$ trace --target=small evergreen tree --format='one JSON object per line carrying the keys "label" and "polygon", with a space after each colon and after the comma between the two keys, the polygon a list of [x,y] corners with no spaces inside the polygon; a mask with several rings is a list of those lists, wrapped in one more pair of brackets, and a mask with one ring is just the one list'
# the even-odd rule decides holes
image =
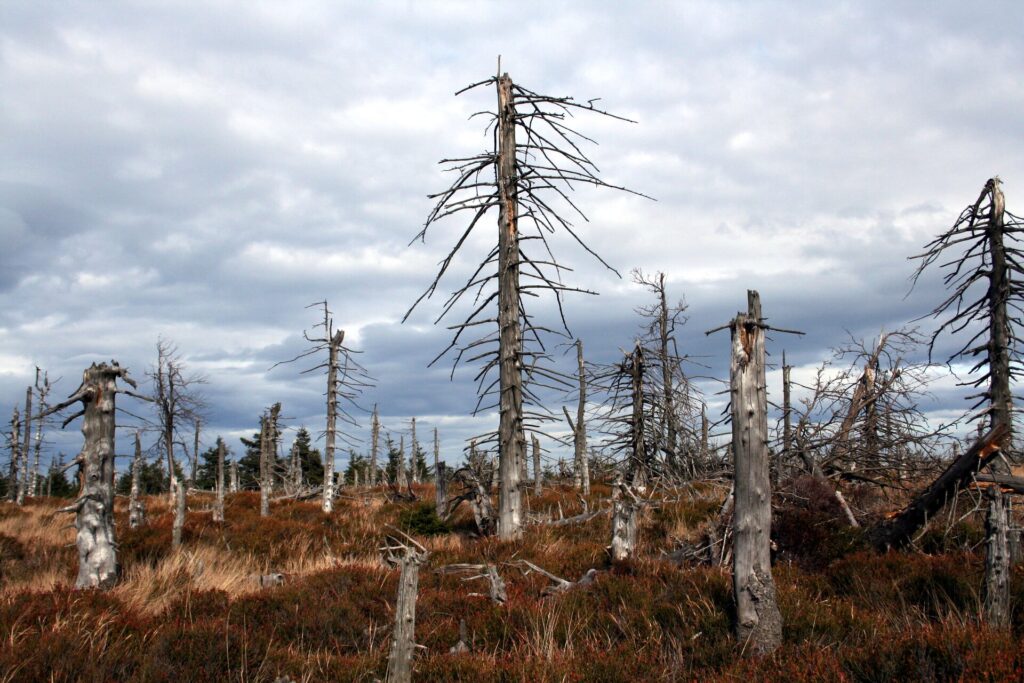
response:
{"label": "small evergreen tree", "polygon": [[388,433],[385,436],[385,446],[387,450],[387,463],[385,469],[385,473],[388,481],[398,483],[397,480],[399,465],[399,460],[403,455]]}
{"label": "small evergreen tree", "polygon": [[322,456],[320,451],[312,447],[310,432],[304,427],[299,427],[292,447],[297,450],[303,482],[312,487],[320,486],[323,482],[324,470]]}

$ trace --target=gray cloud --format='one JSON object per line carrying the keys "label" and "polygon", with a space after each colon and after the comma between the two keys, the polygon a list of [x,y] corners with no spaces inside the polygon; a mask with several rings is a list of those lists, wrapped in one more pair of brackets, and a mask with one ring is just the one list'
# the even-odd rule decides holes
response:
{"label": "gray cloud", "polygon": [[[481,150],[488,142],[470,113],[491,106],[487,91],[452,98],[453,91],[494,71],[496,54],[516,79],[540,91],[594,98],[639,124],[580,118],[579,126],[601,142],[592,155],[609,178],[657,197],[657,202],[581,189],[579,199],[591,222],[580,227],[593,247],[625,275],[632,266],[669,273],[672,293],[690,302],[683,347],[723,377],[725,341],[702,334],[741,308],[746,287],[758,288],[773,322],[807,331],[806,338],[774,340],[799,364],[814,364],[850,334],[868,337],[919,316],[941,299],[939,280],[931,276],[907,298],[910,255],[952,220],[991,174],[1002,174],[1010,208],[1024,179],[1021,131],[1023,49],[1005,28],[1022,15],[1016,3],[998,3],[983,14],[957,3],[932,3],[927,10],[881,3],[826,7],[813,3],[525,3],[468,7],[458,3],[217,3],[207,6],[38,2],[0,6],[0,280],[0,396],[17,403],[36,363],[65,378],[59,390],[70,391],[89,361],[114,357],[140,375],[151,364],[158,335],[175,340],[188,364],[207,375],[211,433],[250,434],[262,407],[281,399],[296,425],[322,422],[322,381],[293,367],[267,368],[302,351],[301,330],[316,322],[306,305],[326,297],[379,384],[363,402],[380,404],[389,424],[401,425],[413,413],[441,424],[446,457],[455,458],[461,439],[489,427],[488,417],[466,418],[475,401],[472,372],[424,367],[445,344],[446,330],[430,326],[440,302],[431,300],[404,326],[397,322],[428,282],[459,226],[440,225],[423,244],[406,246],[431,207],[425,195],[445,186],[437,159]],[[557,253],[574,268],[573,281],[602,295],[569,300],[570,324],[595,360],[612,360],[636,333],[641,290],[607,272],[567,239],[555,238]],[[53,434],[54,447],[72,451],[77,436]],[[477,254],[492,237],[485,225],[469,247]],[[943,406],[961,408],[960,392],[942,390]],[[457,263],[449,285],[474,264],[469,253]],[[550,302],[536,310],[551,317]]]}

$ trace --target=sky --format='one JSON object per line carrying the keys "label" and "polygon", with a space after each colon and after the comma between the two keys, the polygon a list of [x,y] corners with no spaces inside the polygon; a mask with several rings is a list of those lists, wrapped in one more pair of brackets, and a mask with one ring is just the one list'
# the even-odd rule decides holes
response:
{"label": "sky", "polygon": [[[1019,3],[990,2],[982,12],[963,3],[519,2],[55,2],[10,0],[0,7],[0,413],[20,403],[38,365],[58,379],[54,399],[71,394],[89,363],[115,358],[145,384],[159,337],[174,342],[188,370],[206,377],[204,445],[220,434],[238,451],[238,437],[254,433],[261,410],[281,400],[287,427],[322,431],[324,379],[301,364],[275,366],[306,349],[303,333],[319,321],[310,304],[324,299],[377,385],[360,399],[366,408],[379,404],[385,428],[397,437],[417,415],[421,438],[438,426],[444,459],[456,462],[469,435],[495,428],[494,412],[472,418],[475,368],[427,367],[451,332],[433,323],[450,288],[497,238],[493,221],[478,229],[438,294],[400,322],[458,236],[458,220],[432,227],[424,243],[409,244],[433,206],[427,195],[448,185],[439,159],[481,153],[490,141],[474,112],[494,107],[493,89],[454,92],[501,69],[533,91],[590,100],[637,123],[580,116],[576,127],[599,143],[586,149],[607,180],[649,195],[654,201],[614,191],[580,190],[574,198],[590,219],[576,223],[589,245],[624,276],[616,276],[563,236],[553,243],[574,284],[600,293],[567,301],[568,322],[594,362],[612,362],[633,343],[640,322],[633,309],[650,299],[627,275],[632,268],[665,272],[671,299],[686,298],[689,319],[678,338],[684,352],[701,360],[700,374],[721,379],[728,375],[728,339],[702,334],[745,308],[746,289],[758,289],[770,323],[807,332],[768,343],[774,359],[784,349],[799,381],[849,337],[870,339],[928,312],[942,299],[941,281],[929,275],[908,296],[912,254],[954,221],[991,175],[1001,175],[1009,210],[1022,213],[1024,186],[1024,43],[1012,30],[1024,16]],[[940,377],[926,411],[944,420],[968,407],[950,377]],[[77,453],[81,435],[74,426],[47,432],[47,453]],[[352,437],[365,438],[369,420],[362,414]],[[148,408],[124,397],[121,405],[144,416]],[[779,372],[771,371],[768,392],[778,394]],[[566,450],[545,440],[552,459]],[[118,452],[130,448],[123,430]]]}

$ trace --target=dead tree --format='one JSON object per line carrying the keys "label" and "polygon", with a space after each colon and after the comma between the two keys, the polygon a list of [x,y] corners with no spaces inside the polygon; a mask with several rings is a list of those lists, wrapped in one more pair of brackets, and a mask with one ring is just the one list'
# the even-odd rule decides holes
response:
{"label": "dead tree", "polygon": [[410,482],[416,484],[420,483],[419,469],[417,461],[419,450],[419,446],[416,433],[416,417],[411,417],[411,447],[409,463],[410,477]]}
{"label": "dead tree", "polygon": [[32,386],[26,387],[26,392],[23,427],[22,431],[23,441],[20,451],[21,465],[20,472],[21,476],[17,485],[17,505],[23,505],[27,491],[30,485],[29,480],[31,473],[29,458],[31,443],[32,405],[33,393]]}
{"label": "dead tree", "polygon": [[736,634],[738,641],[758,654],[773,652],[782,642],[782,625],[770,563],[771,497],[769,469],[765,367],[765,329],[758,292],[750,290],[748,294],[748,311],[737,315],[730,325],[732,345],[730,369],[730,388],[734,477],[734,499],[733,584],[736,607]]}
{"label": "dead tree", "polygon": [[237,493],[240,489],[238,464],[237,460],[233,460],[230,465],[230,487],[229,489],[231,493]]}
{"label": "dead tree", "polygon": [[41,413],[42,418],[77,403],[83,403],[83,409],[66,419],[64,425],[78,417],[83,417],[82,430],[84,442],[81,452],[74,461],[80,468],[81,489],[75,502],[59,511],[76,513],[75,525],[77,532],[76,542],[79,556],[79,569],[75,587],[108,589],[115,584],[118,574],[117,547],[114,523],[115,398],[118,393],[140,396],[117,386],[116,382],[119,378],[134,388],[136,383],[129,377],[126,369],[113,362],[94,364],[84,371],[82,384],[68,399],[48,408]]}
{"label": "dead tree", "polygon": [[190,472],[186,488],[192,488],[194,485],[198,464],[200,446],[201,424],[200,418],[197,415],[193,420],[194,429],[193,430],[194,441],[191,456],[191,463]]}
{"label": "dead tree", "polygon": [[323,308],[323,319],[312,328],[322,328],[322,336],[312,336],[306,331],[302,332],[305,340],[313,346],[292,359],[275,364],[272,368],[327,351],[327,362],[304,370],[300,374],[307,374],[326,368],[327,377],[324,476],[322,492],[322,510],[331,513],[336,495],[334,470],[335,464],[336,442],[340,439],[353,448],[357,441],[344,429],[338,430],[338,420],[350,428],[358,428],[359,424],[349,408],[362,410],[356,401],[363,389],[373,384],[373,380],[353,356],[357,351],[344,346],[345,331],[333,329],[333,319],[326,300],[310,304],[307,308],[319,307]]}
{"label": "dead tree", "polygon": [[620,562],[630,558],[636,553],[639,531],[639,514],[642,502],[632,487],[625,483],[620,472],[613,486],[612,494],[613,504],[612,513],[610,554],[613,561]]}
{"label": "dead tree", "polygon": [[997,628],[1007,628],[1010,622],[1010,554],[1008,542],[1008,506],[1003,503],[1003,495],[998,484],[986,487],[986,497],[989,503],[988,513],[986,521],[986,550],[984,596],[984,609],[985,621],[990,625]]}
{"label": "dead tree", "polygon": [[542,482],[541,459],[540,443],[535,433],[532,437],[533,466],[534,478],[534,495],[539,498],[542,494]]}
{"label": "dead tree", "polygon": [[574,458],[574,484],[585,496],[590,494],[590,480],[589,465],[587,455],[587,439],[585,419],[585,408],[587,392],[586,370],[584,361],[582,340],[577,339],[575,343],[577,354],[577,373],[578,383],[576,419],[574,423],[567,410],[563,405],[563,411],[573,436]]}
{"label": "dead tree", "polygon": [[403,540],[390,535],[381,551],[385,553],[385,561],[392,566],[401,567],[395,610],[395,623],[392,634],[386,679],[387,683],[410,683],[412,679],[412,661],[416,646],[415,639],[416,604],[418,593],[418,576],[420,566],[426,562],[431,553],[409,536],[402,534]]}
{"label": "dead tree", "polygon": [[369,486],[376,486],[377,482],[380,423],[377,405],[375,403],[371,420],[371,449],[369,479]]}
{"label": "dead tree", "polygon": [[144,463],[141,444],[141,430],[136,430],[134,441],[135,446],[131,474],[131,484],[129,504],[129,527],[133,529],[143,525],[146,521],[145,505],[141,495],[141,472]]}
{"label": "dead tree", "polygon": [[178,358],[177,349],[168,341],[162,339],[157,342],[157,365],[149,373],[154,385],[154,396],[148,399],[156,404],[160,430],[167,462],[170,506],[175,506],[176,464],[174,456],[174,445],[183,442],[177,437],[178,425],[196,420],[200,417],[205,406],[202,397],[197,390],[197,385],[205,383],[205,378],[200,375],[186,373],[183,362]]}
{"label": "dead tree", "polygon": [[962,490],[972,483],[975,474],[991,463],[998,455],[1009,427],[999,424],[980,437],[973,446],[953,461],[927,489],[912,500],[902,511],[872,528],[868,531],[867,538],[879,550],[903,547],[910,543],[914,533],[919,529]]}
{"label": "dead tree", "polygon": [[21,443],[20,437],[21,429],[21,420],[17,405],[13,410],[11,421],[11,427],[9,440],[11,457],[9,468],[8,485],[8,500],[11,502],[16,502],[18,493],[20,477],[20,471],[19,467]]}
{"label": "dead tree", "polygon": [[[37,416],[34,443],[34,460],[31,473],[28,495],[35,497],[38,491],[39,469],[41,455],[43,436],[44,419]],[[46,401],[51,388],[47,373],[36,367],[35,389],[38,400],[38,409],[40,414],[45,411],[47,406]]]}
{"label": "dead tree", "polygon": [[174,488],[175,494],[175,501],[173,522],[172,529],[172,548],[176,549],[180,547],[182,543],[182,535],[185,518],[186,504],[186,488],[185,484],[181,479],[176,477],[176,484]]}
{"label": "dead tree", "polygon": [[226,447],[222,438],[218,437],[217,444],[217,467],[215,487],[216,495],[212,517],[214,522],[224,522],[224,503],[225,471],[224,473]]}
{"label": "dead tree", "polygon": [[443,518],[447,512],[447,481],[448,477],[446,469],[446,464],[440,460],[439,453],[439,439],[438,430],[435,426],[434,431],[434,447],[433,451],[434,457],[435,487],[435,510],[438,518]]}
{"label": "dead tree", "polygon": [[269,502],[273,487],[273,462],[276,458],[278,434],[278,422],[281,408],[281,404],[277,402],[261,417],[260,444],[260,515],[264,517],[269,516]]}
{"label": "dead tree", "polygon": [[[472,310],[462,322],[450,327],[454,332],[451,342],[432,363],[456,348],[455,365],[463,358],[484,363],[478,377],[478,412],[486,399],[499,409],[499,426],[486,440],[496,442],[499,459],[499,535],[506,540],[520,536],[523,520],[520,472],[526,451],[525,432],[537,426],[526,421],[547,417],[541,413],[527,414],[523,405],[541,405],[531,387],[551,382],[564,385],[565,377],[545,364],[548,359],[541,335],[552,330],[534,321],[522,307],[522,298],[546,289],[555,296],[563,327],[568,331],[562,308],[563,293],[582,290],[564,285],[560,274],[565,269],[551,255],[546,234],[563,230],[587,249],[568,220],[555,207],[559,200],[578,212],[568,195],[578,184],[612,187],[597,176],[596,168],[580,147],[585,138],[566,125],[566,117],[583,110],[612,116],[592,106],[576,103],[570,98],[544,96],[514,84],[506,73],[466,87],[461,93],[480,86],[495,86],[497,93],[497,110],[490,114],[494,136],[493,146],[482,154],[445,161],[457,177],[448,189],[432,197],[438,200],[417,237],[423,240],[429,227],[444,218],[466,211],[473,216],[451,252],[444,258],[435,279],[405,315],[405,320],[423,299],[432,296],[455,257],[482,218],[496,208],[498,215],[498,240],[467,281],[450,296],[437,320],[442,320],[467,293],[476,292]],[[530,239],[540,240],[546,254],[538,259],[522,247]],[[471,341],[463,340],[464,333],[482,328],[492,330]],[[536,228],[536,235],[521,236],[526,224]],[[491,306],[497,304],[496,316]]]}
{"label": "dead tree", "polygon": [[785,351],[783,351],[782,360],[783,402],[783,450],[781,455],[780,462],[785,462],[791,455],[793,450],[792,413],[791,390],[791,374],[792,366],[788,365],[786,361]]}
{"label": "dead tree", "polygon": [[447,519],[452,515],[460,503],[464,501],[468,502],[471,508],[478,531],[481,536],[487,536],[492,534],[496,531],[497,519],[489,494],[483,483],[471,467],[463,467],[456,470],[452,475],[451,480],[458,483],[462,486],[462,492],[448,503],[446,512],[442,518]]}

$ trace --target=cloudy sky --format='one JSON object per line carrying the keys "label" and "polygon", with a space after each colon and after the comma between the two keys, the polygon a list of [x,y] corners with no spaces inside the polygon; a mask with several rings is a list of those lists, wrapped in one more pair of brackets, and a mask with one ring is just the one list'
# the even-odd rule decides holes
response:
{"label": "cloudy sky", "polygon": [[[466,435],[493,426],[495,415],[467,418],[475,400],[471,368],[448,380],[449,366],[425,368],[449,334],[431,325],[442,304],[436,297],[399,324],[457,235],[458,222],[442,224],[421,244],[408,245],[432,206],[426,195],[447,185],[437,160],[481,152],[489,142],[473,112],[493,106],[490,88],[455,97],[456,89],[494,74],[498,56],[513,79],[536,91],[600,101],[637,124],[580,117],[578,127],[601,143],[588,151],[607,178],[657,198],[654,202],[614,192],[579,192],[590,222],[580,227],[592,247],[625,275],[634,267],[667,273],[672,297],[687,299],[690,319],[679,342],[718,378],[727,375],[727,338],[702,335],[745,306],[745,289],[758,288],[770,321],[808,334],[773,342],[805,374],[850,334],[870,338],[930,310],[942,295],[934,277],[907,295],[911,254],[948,225],[994,173],[1002,176],[1009,208],[1021,214],[1024,194],[1024,45],[1014,30],[1024,15],[1019,3],[988,3],[982,12],[963,3],[273,2],[134,3],[11,1],[0,5],[0,413],[20,402],[37,365],[48,369],[61,397],[76,388],[83,366],[114,357],[141,379],[154,361],[158,336],[174,341],[189,369],[207,376],[208,436],[252,434],[261,409],[279,399],[291,426],[322,426],[322,378],[299,375],[302,366],[269,367],[303,350],[302,330],[317,322],[307,304],[326,299],[378,385],[362,401],[380,404],[385,426],[398,434],[416,414],[425,430],[440,426],[443,454],[454,461]],[[569,322],[594,361],[609,361],[633,342],[644,292],[563,239],[555,244],[577,283],[601,294],[569,301]],[[944,381],[929,411],[948,415],[966,405]],[[455,271],[464,272],[494,236],[491,228],[479,230]],[[49,435],[52,449],[73,453],[80,438],[71,432]]]}

